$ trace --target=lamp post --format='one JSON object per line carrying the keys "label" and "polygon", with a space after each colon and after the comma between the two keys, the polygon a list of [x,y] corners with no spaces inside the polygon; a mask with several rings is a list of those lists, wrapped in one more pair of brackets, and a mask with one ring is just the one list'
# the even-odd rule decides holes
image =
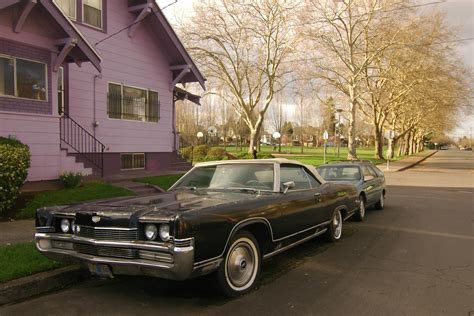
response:
{"label": "lamp post", "polygon": [[277,131],[275,131],[272,135],[272,137],[278,141],[279,143],[279,153],[281,150],[281,134]]}
{"label": "lamp post", "polygon": [[339,159],[340,155],[340,145],[341,139],[340,135],[341,131],[340,132],[341,116],[341,112],[344,110],[340,109],[336,109],[336,111],[338,114],[338,121],[336,127],[337,125],[337,130],[335,127],[335,131],[337,131],[337,140],[338,138],[337,145],[337,156]]}

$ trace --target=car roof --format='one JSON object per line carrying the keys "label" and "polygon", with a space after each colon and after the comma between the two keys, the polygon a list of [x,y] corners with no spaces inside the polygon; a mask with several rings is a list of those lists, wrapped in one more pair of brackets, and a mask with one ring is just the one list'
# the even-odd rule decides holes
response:
{"label": "car roof", "polygon": [[341,167],[358,166],[369,165],[374,166],[374,164],[370,161],[366,161],[355,160],[351,161],[340,161],[330,162],[330,163],[318,166],[318,168],[325,167],[332,167],[336,166]]}

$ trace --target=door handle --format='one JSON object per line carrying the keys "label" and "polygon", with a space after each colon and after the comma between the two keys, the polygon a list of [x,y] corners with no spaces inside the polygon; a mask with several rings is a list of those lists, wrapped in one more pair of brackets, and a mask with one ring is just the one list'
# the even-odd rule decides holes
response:
{"label": "door handle", "polygon": [[321,194],[322,193],[315,193],[314,195],[316,202],[320,202],[322,201]]}

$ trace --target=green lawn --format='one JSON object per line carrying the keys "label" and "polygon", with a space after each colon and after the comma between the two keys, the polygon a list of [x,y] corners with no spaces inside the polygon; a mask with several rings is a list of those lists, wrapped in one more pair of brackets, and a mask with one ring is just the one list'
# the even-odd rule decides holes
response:
{"label": "green lawn", "polygon": [[[323,147],[303,147],[303,153],[301,153],[301,146],[281,146],[281,154],[285,154],[285,158],[296,160],[306,164],[318,166],[324,163]],[[376,164],[383,163],[385,160],[375,159],[374,156],[374,147],[357,147],[357,155],[360,160],[369,160]],[[326,154],[326,161],[335,161],[346,160],[348,149],[345,147],[341,147],[340,150],[339,157],[337,157],[337,148],[332,147],[328,147]],[[273,154],[279,154],[278,149],[274,152],[272,146],[261,146],[261,152],[267,152]],[[231,153],[238,153],[240,148],[232,146],[227,146],[226,150]],[[384,148],[384,156],[386,153],[386,148]],[[246,151],[247,147],[242,149]],[[394,159],[395,161],[402,157]]]}
{"label": "green lawn", "polygon": [[167,190],[183,175],[181,174],[177,175],[168,175],[156,176],[146,177],[135,179],[133,180],[136,182],[153,184],[165,190]]}
{"label": "green lawn", "polygon": [[129,196],[134,195],[134,193],[126,189],[114,186],[108,183],[92,182],[77,188],[65,189],[43,192],[36,194],[33,199],[27,203],[25,208],[21,210],[17,217],[20,218],[34,218],[36,209],[47,206],[73,203],[90,200],[110,198],[124,196]]}
{"label": "green lawn", "polygon": [[64,266],[65,265],[47,258],[38,251],[34,243],[21,243],[17,244],[4,246],[0,246],[0,283],[34,274],[40,272],[50,270]]}

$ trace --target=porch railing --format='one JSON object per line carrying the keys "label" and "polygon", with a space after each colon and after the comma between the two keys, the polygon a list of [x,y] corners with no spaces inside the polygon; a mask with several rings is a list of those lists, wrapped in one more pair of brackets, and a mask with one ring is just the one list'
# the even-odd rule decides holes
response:
{"label": "porch railing", "polygon": [[60,119],[60,140],[63,142],[87,160],[95,167],[100,170],[101,176],[103,176],[104,155],[105,145],[102,143],[79,124],[67,115],[65,113]]}

